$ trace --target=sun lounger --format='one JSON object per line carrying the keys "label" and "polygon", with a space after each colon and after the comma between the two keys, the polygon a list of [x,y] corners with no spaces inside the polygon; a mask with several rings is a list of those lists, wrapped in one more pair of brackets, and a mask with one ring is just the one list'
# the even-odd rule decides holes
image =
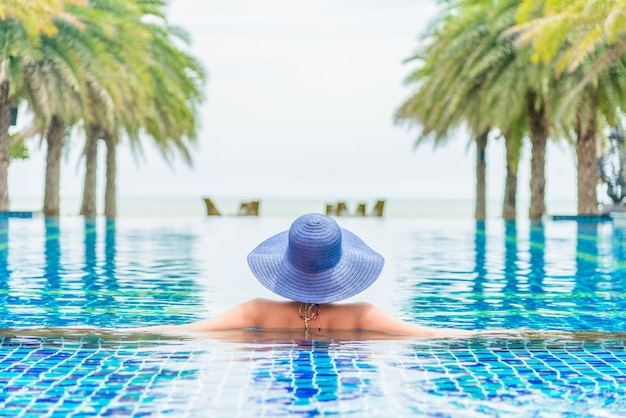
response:
{"label": "sun lounger", "polygon": [[258,216],[259,212],[259,200],[253,200],[255,201],[241,202],[240,208],[238,214],[240,216]]}
{"label": "sun lounger", "polygon": [[210,198],[206,198],[202,199],[204,200],[206,207],[206,212],[207,216],[221,216],[221,214]]}
{"label": "sun lounger", "polygon": [[344,216],[348,215],[348,211],[346,203],[343,201],[339,201],[337,204],[336,212],[336,216]]}
{"label": "sun lounger", "polygon": [[385,200],[378,200],[374,207],[374,209],[372,211],[371,216],[378,217],[382,217],[384,208]]}
{"label": "sun lounger", "polygon": [[366,207],[368,205],[364,202],[359,202],[358,206],[354,215],[349,212],[345,201],[338,201],[336,205],[330,203],[326,203],[326,216],[350,216],[365,217],[369,216],[374,217],[383,217],[385,200],[377,200],[377,201],[370,215],[368,215]]}
{"label": "sun lounger", "polygon": [[357,208],[356,212],[356,216],[366,216],[366,203],[362,202],[360,202]]}

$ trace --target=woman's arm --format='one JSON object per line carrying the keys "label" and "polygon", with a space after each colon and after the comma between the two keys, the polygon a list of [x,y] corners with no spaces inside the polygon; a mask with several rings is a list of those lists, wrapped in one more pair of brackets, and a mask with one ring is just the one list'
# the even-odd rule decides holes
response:
{"label": "woman's arm", "polygon": [[255,300],[250,300],[234,307],[215,317],[187,324],[173,325],[161,325],[137,328],[123,329],[126,331],[181,331],[198,332],[250,328],[255,326],[256,319],[254,313],[255,312],[254,305],[258,302]]}
{"label": "woman's arm", "polygon": [[477,332],[458,329],[427,327],[409,323],[402,320],[370,304],[366,304],[364,313],[361,317],[361,323],[358,328],[365,330],[382,332],[428,338],[453,337],[458,337],[469,336],[477,333]]}

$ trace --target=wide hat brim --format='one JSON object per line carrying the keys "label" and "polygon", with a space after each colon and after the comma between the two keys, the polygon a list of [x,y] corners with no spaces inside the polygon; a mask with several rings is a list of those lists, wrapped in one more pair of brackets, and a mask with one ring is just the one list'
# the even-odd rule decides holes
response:
{"label": "wide hat brim", "polygon": [[295,301],[320,304],[340,301],[351,297],[361,292],[373,284],[381,273],[384,263],[384,258],[378,253],[369,247],[355,234],[341,227],[342,237],[342,251],[340,260],[332,267],[320,271],[312,272],[303,271],[289,261],[287,256],[288,240],[289,231],[282,232],[265,240],[250,253],[247,258],[250,269],[261,284],[269,290],[276,294]]}

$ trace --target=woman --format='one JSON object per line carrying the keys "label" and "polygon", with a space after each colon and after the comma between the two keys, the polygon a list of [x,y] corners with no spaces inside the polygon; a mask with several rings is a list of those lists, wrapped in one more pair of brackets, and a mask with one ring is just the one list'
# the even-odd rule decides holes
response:
{"label": "woman", "polygon": [[368,246],[352,232],[339,227],[335,220],[327,216],[313,213],[301,216],[294,221],[289,230],[273,236],[264,241],[247,256],[248,263],[252,272],[263,286],[290,301],[276,301],[264,299],[254,299],[243,303],[213,318],[183,325],[166,325],[132,329],[132,331],[188,331],[197,332],[253,328],[271,329],[338,330],[364,330],[432,338],[471,335],[475,332],[454,329],[425,327],[405,322],[368,303],[335,304],[340,301],[356,295],[372,285],[382,271],[384,260],[382,256]]}

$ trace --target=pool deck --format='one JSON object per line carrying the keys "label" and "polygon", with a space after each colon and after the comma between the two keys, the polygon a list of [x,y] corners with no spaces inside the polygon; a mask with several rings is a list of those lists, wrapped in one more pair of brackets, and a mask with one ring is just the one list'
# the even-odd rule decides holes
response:
{"label": "pool deck", "polygon": [[599,214],[579,215],[552,215],[551,218],[554,221],[566,221],[589,222],[589,223],[596,222],[611,222],[614,218],[608,213],[603,214]]}

